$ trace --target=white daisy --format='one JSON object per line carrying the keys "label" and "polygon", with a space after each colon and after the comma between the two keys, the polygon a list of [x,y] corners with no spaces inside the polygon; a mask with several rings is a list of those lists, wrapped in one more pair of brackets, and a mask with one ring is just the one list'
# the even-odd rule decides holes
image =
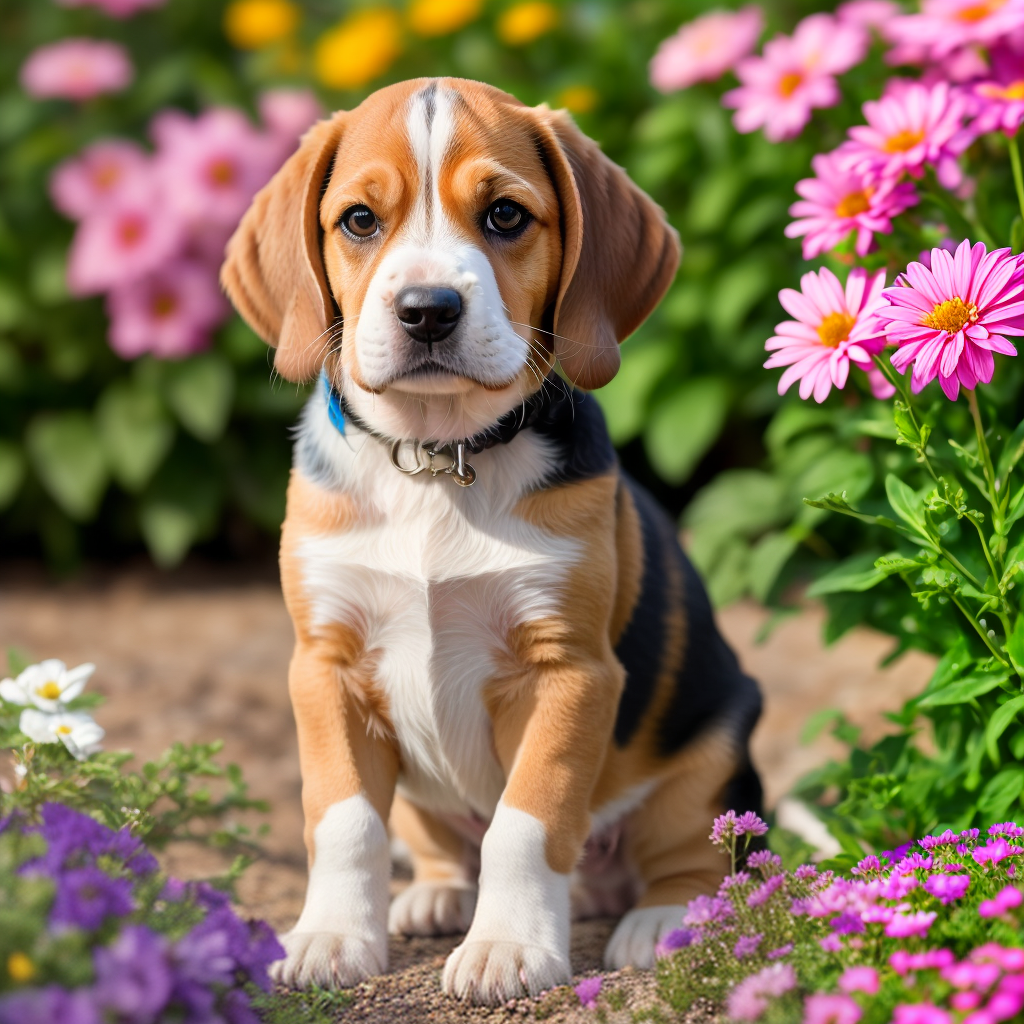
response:
{"label": "white daisy", "polygon": [[63,742],[65,746],[76,759],[83,760],[100,749],[99,744],[106,732],[85,712],[65,712],[50,713],[27,707],[21,714],[19,728],[31,741],[38,743]]}
{"label": "white daisy", "polygon": [[6,702],[24,706],[30,705],[46,712],[56,712],[81,693],[96,667],[92,664],[86,663],[69,670],[63,662],[57,659],[48,659],[36,665],[32,665],[23,670],[16,679],[8,678],[0,681],[0,697]]}

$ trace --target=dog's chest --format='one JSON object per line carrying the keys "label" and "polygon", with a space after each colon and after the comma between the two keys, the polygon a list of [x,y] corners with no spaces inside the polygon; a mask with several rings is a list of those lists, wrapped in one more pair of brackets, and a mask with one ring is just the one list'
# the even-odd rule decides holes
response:
{"label": "dog's chest", "polygon": [[479,465],[480,478],[470,493],[445,480],[405,479],[390,468],[379,482],[373,522],[341,533],[310,537],[302,544],[303,578],[315,625],[349,624],[362,633],[395,729],[401,756],[401,785],[412,799],[431,810],[459,814],[474,813],[489,819],[504,787],[504,776],[494,754],[490,722],[482,693],[495,676],[515,669],[508,637],[521,624],[558,615],[566,598],[566,580],[579,555],[578,541],[548,533],[513,514],[509,481],[487,480],[484,474],[501,463],[493,458],[494,466]]}

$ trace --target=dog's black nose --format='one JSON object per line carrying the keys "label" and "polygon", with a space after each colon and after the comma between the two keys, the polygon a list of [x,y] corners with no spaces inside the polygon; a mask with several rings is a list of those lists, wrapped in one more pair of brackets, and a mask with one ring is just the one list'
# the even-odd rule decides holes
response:
{"label": "dog's black nose", "polygon": [[461,314],[462,306],[459,294],[452,289],[420,286],[408,286],[400,291],[394,301],[395,314],[404,328],[413,339],[426,343],[434,343],[446,338],[454,329]]}

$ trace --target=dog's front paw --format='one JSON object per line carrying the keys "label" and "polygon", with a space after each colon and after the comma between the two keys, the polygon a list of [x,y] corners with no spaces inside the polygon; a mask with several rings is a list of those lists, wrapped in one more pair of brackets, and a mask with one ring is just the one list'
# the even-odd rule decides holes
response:
{"label": "dog's front paw", "polygon": [[414,936],[428,936],[452,934],[468,931],[476,904],[477,888],[469,883],[445,882],[422,882],[412,884],[394,899],[389,910],[388,929],[390,933]]}
{"label": "dog's front paw", "polygon": [[656,944],[666,933],[680,927],[686,907],[676,905],[659,906],[633,909],[624,916],[616,928],[605,950],[605,965],[607,970],[617,970],[629,965],[648,969],[654,965]]}
{"label": "dog's front paw", "polygon": [[443,989],[449,995],[481,1005],[497,1005],[524,995],[536,996],[542,991],[568,983],[572,978],[568,959],[556,952],[542,947],[503,941],[476,941],[466,940],[451,953],[446,963],[443,976]]}
{"label": "dog's front paw", "polygon": [[360,938],[332,932],[300,932],[294,931],[279,937],[287,956],[271,965],[270,972],[274,980],[290,988],[305,989],[315,985],[326,988],[348,988],[374,975],[385,973],[387,969],[387,953],[386,942],[372,943]]}

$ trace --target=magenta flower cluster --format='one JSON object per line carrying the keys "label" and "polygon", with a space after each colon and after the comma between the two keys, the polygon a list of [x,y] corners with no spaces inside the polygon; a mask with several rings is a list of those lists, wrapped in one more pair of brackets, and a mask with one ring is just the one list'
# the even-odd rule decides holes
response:
{"label": "magenta flower cluster", "polygon": [[[0,996],[0,1024],[98,1024],[108,1021],[148,1024],[171,1019],[187,1024],[259,1024],[245,986],[252,984],[269,991],[268,965],[285,954],[266,923],[242,921],[231,909],[227,895],[204,884],[186,884],[159,876],[155,859],[127,829],[115,831],[64,805],[51,803],[44,805],[39,826],[11,817],[0,821],[0,842],[5,843],[4,863],[20,860],[19,875],[52,886],[53,897],[33,943],[15,952],[33,964],[36,952],[71,932],[80,934],[85,962],[74,967],[75,976],[92,976],[87,983],[70,988],[32,970],[21,985]],[[16,853],[34,846],[24,840],[37,835],[45,845],[44,852],[27,860]]]}
{"label": "magenta flower cluster", "polygon": [[110,323],[109,340],[116,353],[129,360],[149,351],[160,358],[181,358],[208,346],[211,332],[230,312],[218,286],[217,273],[227,239],[253,196],[295,147],[299,136],[320,113],[316,99],[306,92],[272,91],[261,97],[260,109],[265,127],[258,131],[240,111],[214,107],[194,118],[170,109],[155,117],[149,129],[156,149],[151,154],[132,141],[102,140],[58,167],[51,178],[51,196],[57,209],[79,223],[70,248],[67,274],[69,289],[77,296],[105,294]]}

